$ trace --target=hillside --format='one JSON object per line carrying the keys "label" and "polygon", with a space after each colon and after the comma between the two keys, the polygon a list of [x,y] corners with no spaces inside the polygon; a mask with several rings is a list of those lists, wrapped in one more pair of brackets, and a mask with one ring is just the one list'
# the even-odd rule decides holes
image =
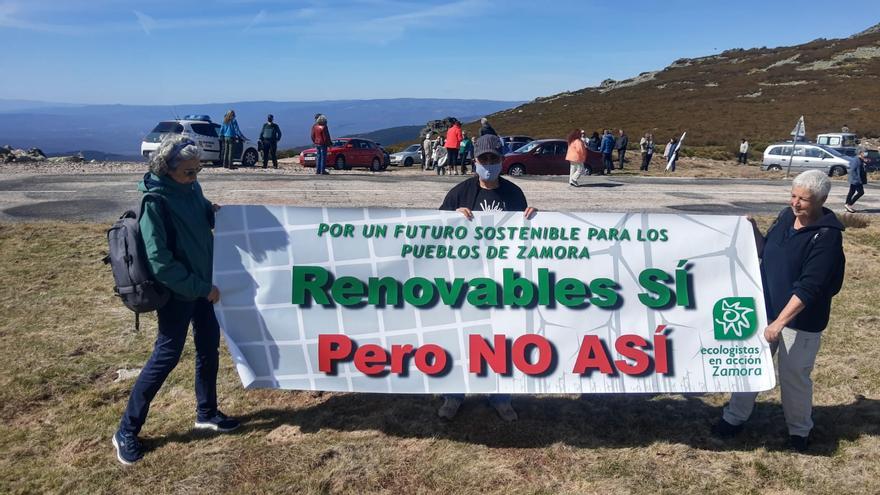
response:
{"label": "hillside", "polygon": [[[687,143],[691,146],[720,146],[731,149],[743,136],[762,149],[764,144],[787,137],[800,115],[805,115],[808,136],[813,140],[818,132],[836,132],[844,124],[865,137],[880,137],[880,24],[846,39],[818,39],[798,46],[728,50],[716,55],[693,59],[680,59],[661,71],[644,73],[624,81],[606,80],[599,86],[537,99],[521,106],[491,115],[493,127],[506,134],[526,134],[536,137],[564,137],[571,128],[579,127],[592,131],[606,127],[626,129],[631,138],[652,130],[658,141],[665,142],[674,134],[687,130]],[[466,127],[474,130],[479,125],[472,123]]]}

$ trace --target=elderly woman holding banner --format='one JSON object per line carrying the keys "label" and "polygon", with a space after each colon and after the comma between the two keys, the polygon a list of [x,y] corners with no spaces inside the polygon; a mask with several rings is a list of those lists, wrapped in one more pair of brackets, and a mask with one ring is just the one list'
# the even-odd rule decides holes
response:
{"label": "elderly woman holding banner", "polygon": [[[768,320],[764,334],[778,360],[778,370],[783,410],[789,433],[789,447],[800,452],[807,450],[812,426],[812,388],[811,373],[820,344],[822,332],[828,324],[832,297],[838,293],[843,281],[845,261],[842,245],[843,226],[832,211],[823,207],[831,187],[830,179],[821,171],[811,170],[799,174],[792,183],[790,206],[782,211],[766,233],[762,235],[752,219],[761,266]],[[741,431],[753,409],[757,393],[734,393],[723,411],[723,417],[713,428],[713,433],[721,437],[732,437]]]}

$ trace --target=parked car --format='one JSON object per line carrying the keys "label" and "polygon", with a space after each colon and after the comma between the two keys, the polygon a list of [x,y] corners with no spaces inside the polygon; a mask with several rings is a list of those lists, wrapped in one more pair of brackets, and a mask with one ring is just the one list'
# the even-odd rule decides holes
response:
{"label": "parked car", "polygon": [[808,143],[797,143],[792,157],[792,141],[770,144],[764,151],[762,170],[783,170],[788,168],[791,156],[791,170],[799,172],[810,169],[817,169],[825,171],[830,176],[840,176],[846,174],[850,163],[849,158],[834,149],[824,145]]}
{"label": "parked car", "polygon": [[502,136],[501,139],[503,143],[507,145],[510,152],[516,151],[523,146],[535,140],[533,138],[528,136],[516,135],[513,136]]}
{"label": "parked car", "polygon": [[422,146],[419,144],[414,144],[409,146],[405,149],[390,156],[391,165],[398,166],[402,165],[406,167],[410,167],[415,163],[421,163],[422,159],[421,152]]}
{"label": "parked car", "polygon": [[817,135],[816,144],[827,146],[836,150],[842,154],[848,156],[856,156],[858,152],[858,146],[860,142],[857,135],[853,133],[826,133]]}
{"label": "parked car", "polygon": [[865,154],[867,162],[866,165],[866,169],[869,171],[873,171],[880,170],[880,151],[876,150],[866,150]]}
{"label": "parked car", "polygon": [[[526,174],[541,175],[567,175],[570,171],[569,162],[565,160],[567,149],[567,141],[560,139],[544,139],[542,140],[535,140],[521,147],[515,152],[507,154],[502,163],[502,173],[517,176]],[[597,172],[602,169],[602,158],[600,153],[588,151],[586,166]]]}
{"label": "parked car", "polygon": [[[378,144],[370,140],[361,138],[340,138],[334,140],[328,148],[327,157],[327,165],[339,170],[346,170],[356,166],[369,167],[373,172],[387,169],[386,153]],[[300,152],[300,162],[302,166],[314,167],[316,162],[316,148],[310,148]]]}
{"label": "parked car", "polygon": [[[220,165],[221,144],[218,132],[221,124],[213,123],[208,115],[187,115],[183,119],[179,119],[159,122],[150,133],[143,138],[141,145],[141,153],[146,159],[157,149],[164,136],[171,134],[181,134],[190,138],[199,145],[202,151],[200,159],[204,162],[210,162],[215,165]],[[233,150],[233,162],[239,162],[244,166],[254,166],[259,160],[259,155],[256,145],[247,139],[236,141]]]}

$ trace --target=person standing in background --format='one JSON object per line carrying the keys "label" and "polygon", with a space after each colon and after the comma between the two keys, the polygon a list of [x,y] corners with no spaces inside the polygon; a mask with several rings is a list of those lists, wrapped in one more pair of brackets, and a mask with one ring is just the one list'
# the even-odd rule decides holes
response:
{"label": "person standing in background", "polygon": [[628,143],[628,137],[622,128],[620,129],[618,138],[616,139],[615,146],[618,152],[619,165],[618,168],[622,170],[624,168],[625,158],[625,154],[627,149]]}
{"label": "person standing in background", "polygon": [[748,141],[744,138],[743,138],[739,147],[738,164],[746,165],[747,164],[749,145]]}
{"label": "person standing in background", "polygon": [[262,127],[260,135],[260,146],[263,156],[263,169],[267,167],[270,156],[273,163],[273,168],[278,168],[277,153],[277,144],[281,138],[281,132],[279,126],[275,124],[273,115],[269,114],[267,117],[267,121]]}
{"label": "person standing in background", "polygon": [[332,139],[329,132],[329,128],[327,124],[327,118],[321,114],[316,114],[316,120],[311,130],[311,139],[316,148],[316,174],[321,175],[328,175],[329,173],[326,169],[327,152],[328,148],[332,143]]}
{"label": "person standing in background", "polygon": [[221,154],[223,167],[229,169],[235,169],[234,162],[234,147],[235,141],[244,137],[240,130],[236,120],[236,115],[234,110],[229,110],[225,115],[219,131],[219,136],[222,142]]}

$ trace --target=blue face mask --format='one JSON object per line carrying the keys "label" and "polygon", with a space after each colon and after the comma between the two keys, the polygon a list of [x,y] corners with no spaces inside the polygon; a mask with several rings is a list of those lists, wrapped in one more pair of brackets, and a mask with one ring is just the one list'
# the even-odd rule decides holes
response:
{"label": "blue face mask", "polygon": [[500,176],[502,165],[501,163],[489,164],[482,164],[477,161],[475,168],[476,174],[482,179],[486,181],[492,181],[496,180]]}

